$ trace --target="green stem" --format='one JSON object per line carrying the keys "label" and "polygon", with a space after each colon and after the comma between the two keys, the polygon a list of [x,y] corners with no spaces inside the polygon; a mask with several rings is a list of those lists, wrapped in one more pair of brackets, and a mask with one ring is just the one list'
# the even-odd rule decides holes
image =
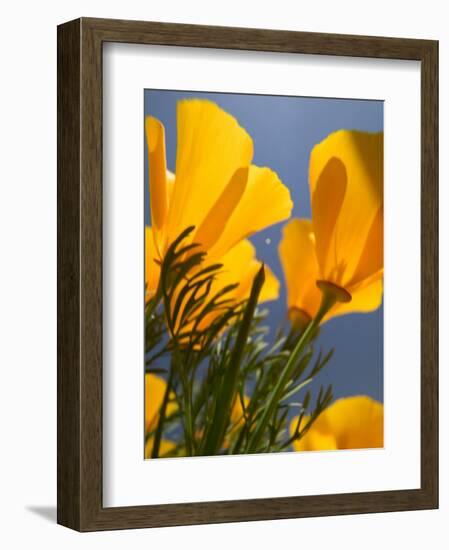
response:
{"label": "green stem", "polygon": [[151,318],[151,317],[159,304],[161,298],[161,294],[159,288],[159,286],[156,293],[149,301],[146,305],[145,310],[145,314],[147,318]]}
{"label": "green stem", "polygon": [[188,374],[188,364],[183,360],[181,351],[176,343],[176,340],[173,340],[174,343],[172,355],[172,362],[170,368],[171,372],[176,368],[181,384],[182,394],[181,401],[183,405],[183,422],[186,451],[186,456],[194,456],[194,430],[193,425],[192,402]]}
{"label": "green stem", "polygon": [[309,324],[301,336],[291,354],[279,378],[277,383],[270,396],[268,402],[260,419],[254,431],[250,437],[246,451],[247,453],[256,452],[265,433],[270,420],[276,412],[279,401],[295,367],[299,358],[325,315],[337,301],[338,297],[332,292],[323,290],[322,299],[319,311],[315,317]]}
{"label": "green stem", "polygon": [[237,438],[234,444],[232,445],[231,446],[229,450],[229,454],[239,454],[240,449],[242,444],[244,440],[246,428],[246,423],[240,430],[238,434]]}
{"label": "green stem", "polygon": [[152,453],[152,458],[158,458],[159,454],[161,440],[163,431],[163,427],[165,420],[167,407],[169,399],[171,389],[173,381],[173,370],[171,367],[170,370],[169,375],[161,407],[160,407],[158,423],[154,438]]}
{"label": "green stem", "polygon": [[187,456],[192,456],[195,454],[194,435],[193,419],[192,408],[192,403],[190,395],[190,390],[189,385],[183,372],[182,378],[184,398],[185,418],[185,436],[186,444]]}
{"label": "green stem", "polygon": [[193,456],[193,435],[192,412],[189,387],[184,365],[181,356],[181,352],[179,348],[173,320],[171,314],[171,307],[168,289],[166,283],[166,264],[164,260],[161,271],[160,282],[161,293],[163,301],[166,319],[173,347],[171,370],[173,372],[175,364],[177,366],[179,373],[182,388],[184,411],[184,432],[186,447],[186,452],[187,456]]}
{"label": "green stem", "polygon": [[201,454],[208,456],[217,454],[222,445],[223,440],[229,420],[231,408],[236,391],[238,379],[238,375],[244,354],[246,344],[260,293],[265,280],[264,266],[262,265],[253,282],[249,299],[245,309],[234,347],[231,354],[222,383],[219,389],[212,418],[204,437],[201,448]]}

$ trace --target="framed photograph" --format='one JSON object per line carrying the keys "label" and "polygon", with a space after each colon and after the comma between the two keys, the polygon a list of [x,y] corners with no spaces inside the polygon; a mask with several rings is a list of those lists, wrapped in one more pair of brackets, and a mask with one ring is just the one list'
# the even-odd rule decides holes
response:
{"label": "framed photograph", "polygon": [[437,508],[438,504],[438,42],[432,41],[81,18],[58,26],[58,523],[80,531],[195,524]]}

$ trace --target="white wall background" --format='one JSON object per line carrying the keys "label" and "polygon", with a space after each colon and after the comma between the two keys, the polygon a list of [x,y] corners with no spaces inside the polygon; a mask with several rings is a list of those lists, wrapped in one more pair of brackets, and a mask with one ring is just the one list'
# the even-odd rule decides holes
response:
{"label": "white wall background", "polygon": [[[167,0],[160,2],[126,0],[81,0],[58,3],[42,0],[38,2],[17,1],[4,6],[2,11],[0,103],[0,389],[0,545],[8,549],[31,547],[44,548],[121,548],[242,548],[249,545],[260,548],[293,547],[364,549],[388,548],[398,543],[405,549],[447,548],[449,536],[449,481],[448,474],[449,434],[449,378],[447,370],[449,355],[449,291],[444,282],[449,280],[449,162],[447,152],[449,145],[449,40],[447,4],[444,0],[406,1],[379,0],[367,3],[354,0],[304,2],[227,0],[219,3],[197,0]],[[440,325],[441,435],[440,510],[436,511],[325,518],[87,534],[81,535],[55,525],[56,485],[56,24],[81,16],[155,20],[192,23],[438,39],[440,43],[440,220],[440,255],[441,304]]]}

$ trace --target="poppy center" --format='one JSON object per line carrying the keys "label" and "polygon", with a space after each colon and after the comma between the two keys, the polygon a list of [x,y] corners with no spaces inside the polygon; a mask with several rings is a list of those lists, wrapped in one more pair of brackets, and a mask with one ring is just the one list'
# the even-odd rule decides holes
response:
{"label": "poppy center", "polygon": [[351,294],[344,288],[329,281],[323,280],[318,280],[316,283],[317,287],[324,293],[328,293],[330,295],[334,296],[337,302],[346,303],[351,302],[352,298]]}
{"label": "poppy center", "polygon": [[289,318],[293,326],[299,328],[305,328],[312,320],[312,318],[304,309],[292,306],[294,307],[289,308]]}

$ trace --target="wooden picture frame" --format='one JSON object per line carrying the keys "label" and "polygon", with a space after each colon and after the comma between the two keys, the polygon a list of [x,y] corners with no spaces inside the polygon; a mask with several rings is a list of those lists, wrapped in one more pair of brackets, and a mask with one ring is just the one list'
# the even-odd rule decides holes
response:
{"label": "wooden picture frame", "polygon": [[[113,20],[82,18],[58,26],[58,386],[58,523],[80,531],[151,527],[366,513],[437,508],[438,504],[438,63],[438,42],[425,40],[355,36]],[[102,501],[102,46],[104,42],[119,42],[242,50],[413,60],[421,61],[421,255],[421,489],[177,504],[104,508]]]}

